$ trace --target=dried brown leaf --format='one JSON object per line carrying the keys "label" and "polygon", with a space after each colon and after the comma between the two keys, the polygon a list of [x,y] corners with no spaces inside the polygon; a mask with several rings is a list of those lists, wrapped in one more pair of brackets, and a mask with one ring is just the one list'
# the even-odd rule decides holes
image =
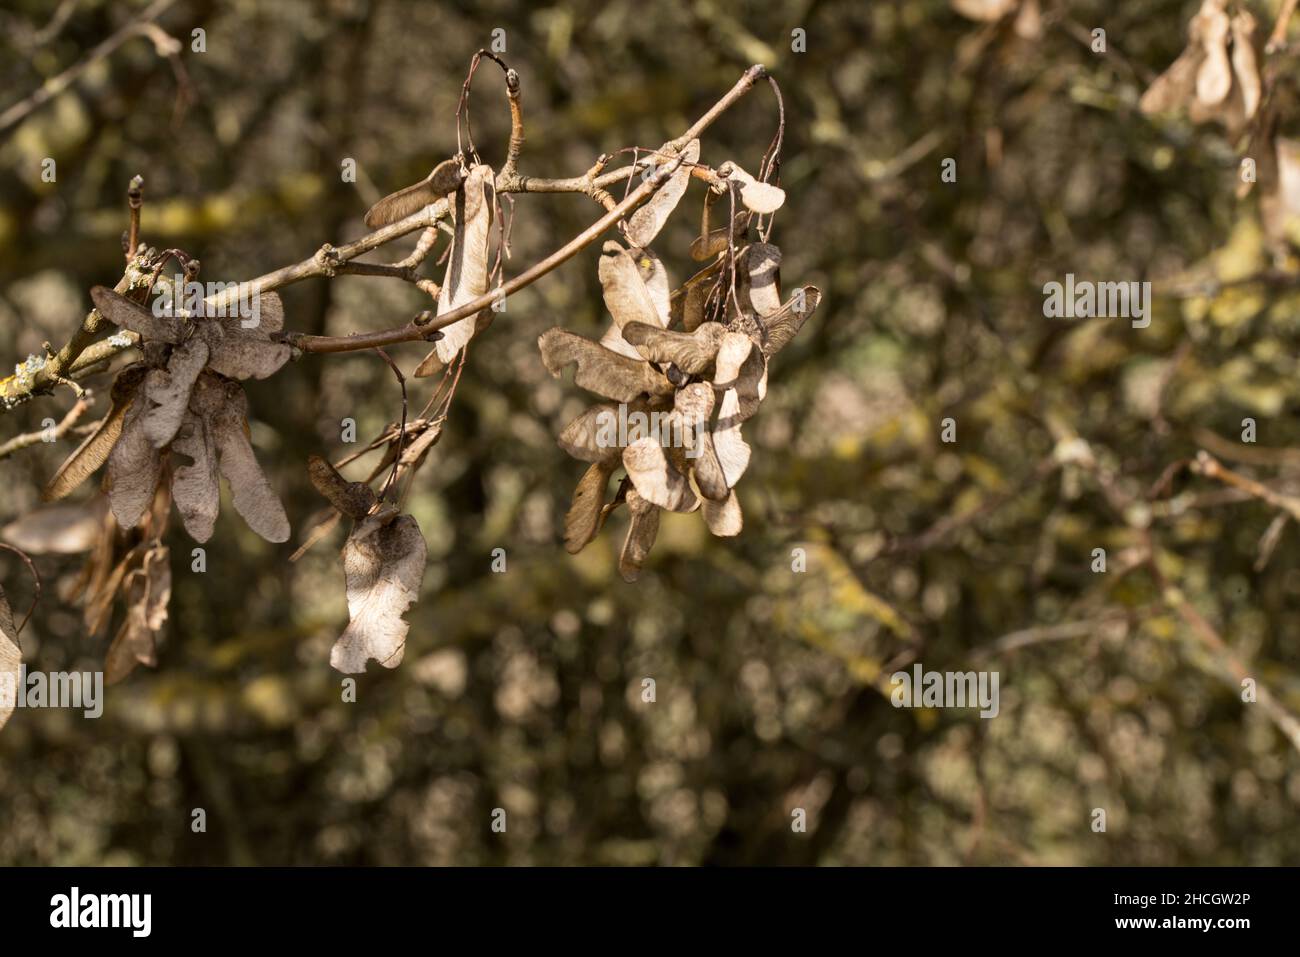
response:
{"label": "dried brown leaf", "polygon": [[126,617],[108,651],[105,663],[105,681],[109,684],[118,683],[130,674],[139,663],[155,668],[157,661],[156,649],[159,634],[167,619],[171,589],[171,577],[168,548],[157,543],[145,551],[140,566],[126,577],[125,589],[128,606]]}

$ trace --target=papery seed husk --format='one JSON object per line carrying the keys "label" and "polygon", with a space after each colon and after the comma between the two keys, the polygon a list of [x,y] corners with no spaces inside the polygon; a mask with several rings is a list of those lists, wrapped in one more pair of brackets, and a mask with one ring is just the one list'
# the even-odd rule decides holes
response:
{"label": "papery seed husk", "polygon": [[702,513],[707,526],[712,534],[719,537],[732,537],[740,534],[743,529],[743,516],[737,495],[734,489],[729,491],[724,500],[720,502],[705,500],[702,504]]}
{"label": "papery seed husk", "polygon": [[654,543],[659,527],[659,509],[643,499],[633,488],[626,493],[626,501],[631,516],[628,530],[619,559],[619,571],[622,578],[630,584],[636,581]]}
{"label": "papery seed husk", "polygon": [[[626,234],[633,246],[643,247],[648,246],[660,232],[685,193],[692,175],[692,165],[698,161],[700,153],[700,141],[694,138],[680,151],[681,163],[664,184],[628,220]],[[665,158],[655,163],[658,168],[676,162],[676,158]]]}
{"label": "papery seed husk", "polygon": [[377,202],[366,212],[364,220],[368,228],[377,229],[403,219],[436,202],[457,190],[464,177],[460,161],[454,157],[440,163],[424,180],[390,194]]}
{"label": "papery seed husk", "polygon": [[557,327],[542,334],[538,341],[544,364],[554,377],[559,378],[567,365],[576,363],[575,384],[602,397],[621,402],[631,402],[645,395],[670,395],[674,390],[672,383],[647,362],[617,354],[596,343]]}
{"label": "papery seed husk", "polygon": [[99,425],[64,462],[44,488],[42,496],[45,501],[54,501],[64,497],[74,490],[107,460],[122,431],[126,414],[149,371],[143,364],[136,364],[123,369],[115,378],[112,388],[112,406],[107,416]]}
{"label": "papery seed husk", "polygon": [[609,479],[617,465],[617,461],[611,463],[595,462],[587,469],[575,489],[572,501],[565,518],[565,549],[572,554],[580,552],[597,534],[601,526],[604,501]]}
{"label": "papery seed husk", "polygon": [[378,513],[357,523],[342,550],[350,622],[331,650],[330,663],[337,670],[346,674],[363,673],[369,660],[377,660],[383,668],[395,668],[403,659],[409,624],[402,616],[418,597],[427,559],[427,547],[418,525],[412,516]]}
{"label": "papery seed husk", "polygon": [[[493,172],[490,166],[480,163],[470,169],[464,182],[454,195],[455,230],[438,301],[438,315],[445,315],[484,295],[488,289],[490,265],[489,260],[490,233],[496,204]],[[433,351],[444,364],[450,363],[475,334],[491,320],[491,310],[484,310],[477,314],[463,318],[441,329],[442,338],[435,342]],[[423,365],[415,371],[420,376]]]}

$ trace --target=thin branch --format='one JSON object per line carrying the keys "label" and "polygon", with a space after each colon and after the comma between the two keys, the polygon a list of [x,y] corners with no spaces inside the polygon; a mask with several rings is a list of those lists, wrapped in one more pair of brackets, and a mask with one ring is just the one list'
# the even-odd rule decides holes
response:
{"label": "thin branch", "polygon": [[1129,616],[1121,612],[1113,612],[1094,618],[1060,623],[1054,625],[1031,627],[1011,632],[974,651],[972,659],[978,661],[1012,652],[1037,644],[1062,641],[1093,636],[1101,629],[1119,622],[1127,621]]}
{"label": "thin branch", "polygon": [[408,405],[408,397],[405,377],[398,366],[382,348],[375,348],[376,352],[390,368],[396,377],[401,391],[402,401],[402,413],[396,443],[392,472],[378,494],[378,499],[383,500],[395,486],[398,478],[398,473],[407,427]]}
{"label": "thin branch", "polygon": [[22,550],[14,546],[4,543],[0,543],[0,548],[11,552],[18,556],[26,565],[34,581],[34,593],[31,605],[21,622],[16,626],[15,637],[19,635],[29,620],[39,602],[42,591],[42,585],[40,577],[31,558]]}
{"label": "thin branch", "polygon": [[1206,646],[1219,660],[1225,670],[1225,677],[1230,677],[1229,686],[1240,693],[1244,680],[1254,680],[1257,703],[1295,749],[1300,753],[1300,722],[1286,707],[1281,704],[1256,676],[1252,675],[1215,628],[1195,607],[1177,587],[1171,585],[1164,577],[1153,554],[1147,561],[1159,586],[1164,600],[1191,628]]}
{"label": "thin branch", "polygon": [[78,421],[92,403],[92,395],[86,392],[76,400],[72,407],[52,429],[46,429],[17,436],[0,445],[0,460],[22,449],[44,442],[56,441],[64,436]]}
{"label": "thin branch", "polygon": [[[527,286],[573,256],[650,195],[681,164],[680,149],[703,132],[766,75],[764,66],[750,66],[737,83],[684,133],[664,146],[664,152],[677,158],[663,165],[622,203],[607,207],[607,214],[564,247],[530,269],[482,297],[427,324],[410,323],[394,329],[339,338],[286,334],[284,338],[306,352],[346,352],[426,339],[428,333],[488,307],[496,299]],[[214,307],[231,304],[241,296],[272,291],[310,278],[329,278],[339,273],[340,264],[353,260],[413,231],[439,226],[451,213],[445,198],[415,213],[338,248],[327,244],[308,258],[231,287],[210,302]],[[95,341],[109,324],[93,309],[67,344],[50,360],[29,374],[0,380],[0,415],[37,395],[48,393],[63,378],[84,374],[139,343],[136,334],[121,331],[105,341]],[[604,157],[585,175],[567,180],[544,180],[518,176],[497,177],[497,191],[508,193],[541,192],[580,192],[598,198],[605,187],[621,181],[628,173],[623,169],[594,176],[603,165]],[[114,290],[124,293],[132,284],[132,266]]]}
{"label": "thin branch", "polygon": [[522,108],[520,98],[521,88],[519,75],[514,69],[507,69],[506,82],[511,118],[511,131],[506,161],[499,174],[500,178],[509,179],[515,175],[517,163],[525,138],[524,134]]}
{"label": "thin branch", "polygon": [[455,309],[439,315],[422,325],[411,322],[393,329],[343,337],[285,334],[282,338],[304,352],[317,353],[332,353],[357,351],[411,341],[424,340],[430,331],[441,329],[459,320],[478,313],[503,297],[507,297],[531,284],[561,265],[597,239],[660,188],[681,162],[680,158],[673,163],[664,165],[613,209],[564,246],[512,279]]}
{"label": "thin branch", "polygon": [[1193,471],[1238,489],[1288,514],[1293,518],[1300,522],[1300,498],[1282,493],[1224,466],[1202,449],[1191,467]]}
{"label": "thin branch", "polygon": [[25,99],[11,106],[0,115],[0,133],[19,122],[30,114],[63,92],[93,65],[116,51],[124,43],[136,35],[146,35],[151,22],[161,15],[174,4],[175,0],[157,0],[138,19],[130,22],[92,49],[87,56],[44,83],[41,87]]}
{"label": "thin branch", "polygon": [[1284,48],[1286,44],[1286,36],[1290,20],[1296,11],[1299,0],[1287,0],[1279,13],[1273,29],[1267,42],[1265,52],[1272,53]]}
{"label": "thin branch", "polygon": [[129,217],[129,223],[124,252],[127,264],[137,255],[139,244],[139,231],[141,212],[143,201],[143,178],[139,175],[135,175],[130,181],[127,194]]}

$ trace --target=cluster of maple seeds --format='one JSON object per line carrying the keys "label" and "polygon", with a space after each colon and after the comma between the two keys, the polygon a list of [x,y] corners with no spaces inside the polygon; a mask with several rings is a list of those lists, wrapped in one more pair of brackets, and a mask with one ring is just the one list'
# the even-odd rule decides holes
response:
{"label": "cluster of maple seeds", "polygon": [[1189,42],[1184,51],[1167,70],[1156,79],[1143,95],[1140,106],[1144,113],[1155,114],[1173,110],[1185,110],[1193,122],[1220,121],[1233,137],[1255,116],[1261,101],[1261,82],[1256,20],[1249,10],[1227,0],[1205,0],[1188,25]]}
{"label": "cluster of maple seeds", "polygon": [[[234,314],[163,316],[114,290],[95,286],[91,294],[99,313],[113,324],[140,337],[141,359],[120,370],[113,381],[110,412],[61,466],[43,491],[47,502],[65,498],[105,464],[104,492],[85,503],[51,506],[7,526],[5,534],[33,551],[85,551],[89,559],[64,598],[80,601],[88,631],[97,636],[107,627],[114,598],[121,594],[128,610],[109,648],[104,665],[108,682],[120,681],[140,663],[155,666],[157,639],[167,618],[171,587],[169,550],[163,538],[173,503],[188,533],[199,543],[210,540],[220,503],[219,477],[229,484],[233,506],[255,532],[273,543],[288,540],[290,529],[286,513],[256,460],[248,436],[248,403],[238,380],[269,377],[289,359],[290,347],[271,338],[284,326],[281,299],[273,293],[257,296],[252,329]],[[188,458],[188,464],[173,466],[172,450]],[[149,290],[151,282],[125,288]]]}
{"label": "cluster of maple seeds", "polygon": [[[593,539],[611,511],[627,503],[632,519],[619,566],[624,579],[635,580],[657,534],[660,510],[699,511],[715,535],[736,535],[743,521],[734,489],[751,456],[739,430],[766,395],[767,360],[790,341],[820,301],[819,290],[806,285],[783,304],[779,287],[780,250],[766,240],[785,193],[767,182],[776,165],[765,161],[761,180],[730,161],[704,177],[710,181],[700,236],[690,248],[694,260],[711,262],[671,294],[665,268],[648,246],[671,216],[697,169],[700,143],[693,139],[682,151],[658,155],[653,163],[664,184],[623,226],[629,247],[607,242],[600,258],[599,277],[614,322],[599,344],[556,328],[541,336],[542,359],[553,374],[576,362],[578,386],[647,412],[669,412],[685,441],[680,447],[640,433],[613,444],[598,441],[591,427],[608,405],[595,406],[564,430],[560,445],[590,465],[566,519],[565,546],[574,553]],[[103,628],[114,595],[128,598],[128,615],[109,653],[110,682],[126,675],[138,662],[152,665],[170,594],[168,551],[162,538],[173,502],[189,535],[201,543],[211,538],[219,506],[219,476],[229,482],[233,506],[253,530],[271,542],[284,542],[291,534],[286,514],[256,461],[248,439],[247,402],[238,380],[271,376],[293,351],[282,339],[283,308],[274,292],[256,296],[255,324],[208,305],[191,315],[159,316],[129,296],[97,286],[91,293],[99,313],[123,330],[139,336],[142,359],[118,372],[109,415],[61,467],[45,490],[48,500],[67,496],[105,462],[104,495],[57,516],[37,513],[7,531],[49,541],[49,522],[66,532],[90,524],[75,550],[92,552],[83,577],[87,622]],[[363,672],[371,659],[390,669],[402,661],[409,624],[402,617],[420,590],[428,552],[417,522],[385,499],[402,475],[417,468],[440,434],[441,417],[406,422],[370,447],[388,444],[389,454],[366,482],[348,482],[323,458],[309,459],[308,475],[331,507],[296,557],[345,517],[353,522],[342,552],[350,623],[331,651],[331,665],[346,673]],[[365,216],[369,227],[384,226],[446,197],[454,224],[437,311],[443,315],[485,295],[499,267],[488,267],[496,204],[493,170],[458,156],[438,166],[425,180],[382,199]],[[414,375],[423,378],[449,366],[493,317],[487,309],[442,328]],[[733,210],[726,227],[710,229],[710,209],[725,194]],[[604,502],[610,478],[621,468],[627,471],[611,503]],[[391,462],[393,476],[378,494],[369,485]],[[125,284],[133,295],[151,290],[157,271],[148,282]],[[749,241],[750,231],[764,225],[761,241]],[[171,451],[190,460],[174,467]]]}
{"label": "cluster of maple seeds", "polygon": [[[603,247],[597,271],[611,324],[597,343],[556,326],[538,338],[543,361],[554,377],[575,364],[575,384],[624,408],[601,402],[588,408],[563,430],[558,443],[573,457],[590,465],[578,483],[565,523],[565,546],[575,554],[596,537],[610,513],[625,503],[631,518],[618,563],[621,576],[635,582],[657,535],[661,511],[700,512],[711,533],[720,536],[738,535],[744,522],[735,487],[749,464],[751,449],[741,436],[741,424],[753,415],[766,394],[768,360],[793,338],[821,299],[815,286],[802,287],[783,304],[779,284],[780,249],[767,241],[747,242],[751,221],[773,214],[784,202],[784,193],[729,162],[719,168],[720,187],[706,196],[701,234],[690,250],[695,261],[714,260],[672,293],[665,266],[649,247],[683,196],[699,154],[699,141],[691,141],[676,160],[681,164],[663,188],[626,223],[627,248],[612,240]],[[708,218],[721,190],[745,208],[725,226],[710,230]],[[620,469],[626,472],[611,502],[604,501],[611,479]],[[629,421],[613,441],[608,422]],[[661,419],[671,426],[666,430],[648,425]]]}

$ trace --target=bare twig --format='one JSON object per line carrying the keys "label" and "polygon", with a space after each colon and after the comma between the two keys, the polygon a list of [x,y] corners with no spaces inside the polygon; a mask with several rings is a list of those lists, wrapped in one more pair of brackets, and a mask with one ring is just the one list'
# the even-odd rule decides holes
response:
{"label": "bare twig", "polygon": [[135,257],[138,251],[140,218],[143,201],[143,178],[137,174],[130,181],[127,194],[129,215],[129,221],[128,232],[124,251],[127,264]]}
{"label": "bare twig", "polygon": [[1286,0],[1278,15],[1277,19],[1266,45],[1266,53],[1271,53],[1286,47],[1286,36],[1289,23],[1297,8],[1298,0]]}
{"label": "bare twig", "polygon": [[0,543],[0,548],[11,552],[18,556],[26,565],[34,581],[34,593],[31,605],[22,620],[16,627],[15,638],[19,635],[29,620],[40,599],[42,591],[42,585],[40,577],[31,558],[25,552],[14,546],[4,543]]}
{"label": "bare twig", "polygon": [[1225,467],[1208,453],[1201,450],[1191,467],[1193,471],[1232,486],[1285,512],[1300,522],[1300,498],[1280,492],[1250,478]]}
{"label": "bare twig", "polygon": [[396,377],[401,391],[402,401],[402,411],[399,429],[396,439],[396,450],[394,454],[392,472],[378,494],[380,500],[384,499],[396,485],[407,425],[408,405],[408,398],[405,377],[390,356],[381,348],[375,348],[376,352],[390,368]]}
{"label": "bare twig", "polygon": [[45,82],[40,88],[23,100],[11,106],[0,115],[0,132],[17,124],[37,109],[52,100],[67,89],[91,66],[115,52],[123,43],[135,36],[146,35],[152,22],[174,4],[175,0],[157,0],[139,16],[96,46],[81,60]]}
{"label": "bare twig", "polygon": [[90,406],[94,397],[87,391],[81,396],[79,396],[73,406],[53,428],[25,434],[14,437],[0,445],[0,460],[20,450],[44,442],[60,439],[72,428]]}
{"label": "bare twig", "polygon": [[1171,585],[1164,577],[1153,557],[1148,561],[1165,601],[1191,628],[1222,665],[1231,687],[1240,692],[1244,680],[1254,680],[1256,697],[1255,701],[1296,750],[1300,753],[1300,720],[1281,704],[1256,676],[1250,672],[1211,623],[1203,616],[1178,588]]}
{"label": "bare twig", "polygon": [[568,243],[514,278],[455,309],[439,315],[426,324],[417,326],[413,321],[395,329],[337,337],[288,334],[283,338],[304,352],[331,353],[356,351],[405,342],[425,339],[429,331],[439,329],[491,307],[493,303],[526,287],[570,259],[639,205],[662,185],[679,164],[679,160],[662,167],[612,210]]}

